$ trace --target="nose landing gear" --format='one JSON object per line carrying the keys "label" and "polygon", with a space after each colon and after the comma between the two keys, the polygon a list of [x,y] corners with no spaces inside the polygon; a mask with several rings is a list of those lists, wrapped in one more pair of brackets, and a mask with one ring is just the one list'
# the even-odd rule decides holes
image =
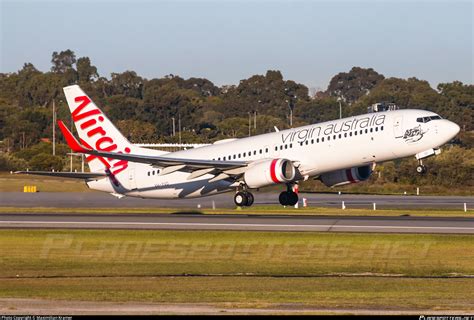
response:
{"label": "nose landing gear", "polygon": [[424,165],[423,164],[421,159],[417,161],[419,162],[417,163],[419,163],[416,168],[416,172],[421,175],[425,174],[427,171],[427,167]]}

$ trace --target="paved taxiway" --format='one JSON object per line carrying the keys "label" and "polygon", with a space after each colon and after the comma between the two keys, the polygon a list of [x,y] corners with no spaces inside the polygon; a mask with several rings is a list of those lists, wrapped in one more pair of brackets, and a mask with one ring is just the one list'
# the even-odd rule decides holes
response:
{"label": "paved taxiway", "polygon": [[407,216],[399,217],[371,217],[311,216],[270,216],[238,215],[171,214],[167,215],[153,214],[142,215],[118,214],[111,215],[81,214],[68,215],[48,214],[0,214],[0,228],[29,228],[94,229],[146,229],[169,230],[219,230],[286,231],[350,232],[405,233],[433,233],[456,234],[474,234],[474,218],[411,217]]}
{"label": "paved taxiway", "polygon": [[[214,196],[194,199],[165,200],[159,199],[143,199],[126,197],[119,199],[107,193],[95,192],[58,193],[48,192],[31,193],[13,192],[2,192],[0,196],[0,206],[9,207],[63,207],[86,208],[137,208],[141,207],[180,208],[197,208],[198,204],[202,208],[211,208],[213,200],[216,208],[230,208],[235,207],[232,193],[222,194]],[[448,196],[419,196],[397,195],[369,195],[301,193],[300,198],[306,198],[310,207],[340,207],[343,200],[347,208],[372,208],[372,203],[376,203],[379,209],[390,208],[413,209],[421,208],[426,209],[463,209],[464,203],[470,208],[474,208],[474,197]],[[255,192],[255,205],[278,205],[278,192]]]}

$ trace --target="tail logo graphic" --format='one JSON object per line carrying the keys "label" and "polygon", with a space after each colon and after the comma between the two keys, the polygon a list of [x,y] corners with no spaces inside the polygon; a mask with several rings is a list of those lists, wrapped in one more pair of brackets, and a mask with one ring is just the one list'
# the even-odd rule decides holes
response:
{"label": "tail logo graphic", "polygon": [[[119,148],[112,138],[108,136],[106,130],[99,124],[105,120],[105,119],[102,113],[99,109],[94,109],[87,111],[83,110],[90,104],[91,100],[86,96],[79,96],[74,99],[75,103],[80,103],[74,110],[72,113],[72,119],[74,123],[79,124],[80,128],[85,131],[88,138],[95,139],[95,147],[93,147],[81,138],[80,141],[85,147],[102,151],[111,152],[115,152]],[[112,174],[116,175],[128,167],[128,161],[122,160],[106,159],[99,156],[90,155],[85,159],[89,162],[95,160],[101,161],[108,170],[112,170]],[[125,147],[123,151],[118,151],[118,153],[130,153],[130,147]]]}

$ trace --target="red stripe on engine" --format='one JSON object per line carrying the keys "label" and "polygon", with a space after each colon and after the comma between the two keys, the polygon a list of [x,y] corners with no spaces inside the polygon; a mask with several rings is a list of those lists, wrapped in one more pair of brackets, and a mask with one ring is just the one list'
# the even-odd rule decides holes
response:
{"label": "red stripe on engine", "polygon": [[277,179],[276,172],[276,165],[278,161],[278,159],[273,159],[270,168],[270,172],[272,181],[276,183],[280,183],[281,182]]}
{"label": "red stripe on engine", "polygon": [[346,172],[348,178],[351,183],[356,183],[356,182],[352,175],[351,169],[347,169]]}

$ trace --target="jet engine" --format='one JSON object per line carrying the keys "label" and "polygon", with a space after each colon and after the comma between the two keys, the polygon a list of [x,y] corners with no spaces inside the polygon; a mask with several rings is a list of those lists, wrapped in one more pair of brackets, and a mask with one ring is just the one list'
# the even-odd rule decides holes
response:
{"label": "jet engine", "polygon": [[250,166],[248,170],[244,174],[244,180],[247,185],[251,188],[258,188],[274,184],[285,183],[293,181],[296,175],[296,170],[293,164],[290,160],[284,159],[268,159],[254,164]]}
{"label": "jet engine", "polygon": [[365,166],[357,167],[329,172],[321,175],[320,179],[326,186],[331,187],[340,186],[351,183],[358,183],[356,182],[364,181],[368,179],[372,173],[372,165],[367,165]]}

